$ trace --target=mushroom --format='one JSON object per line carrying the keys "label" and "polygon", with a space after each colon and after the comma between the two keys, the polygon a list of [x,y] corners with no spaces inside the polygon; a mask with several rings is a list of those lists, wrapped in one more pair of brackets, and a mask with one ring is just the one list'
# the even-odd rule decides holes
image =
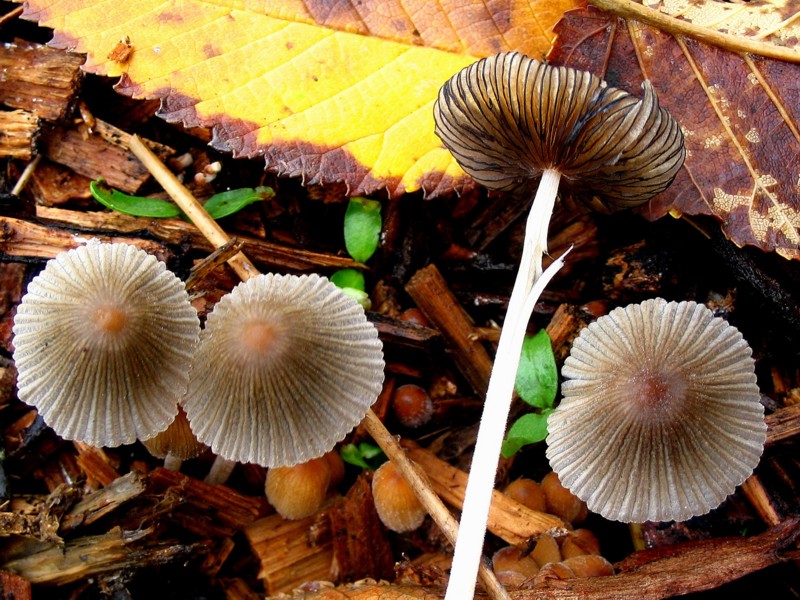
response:
{"label": "mushroom", "polygon": [[643,99],[611,86],[587,72],[544,64],[517,53],[504,53],[478,61],[459,72],[443,85],[434,107],[436,132],[464,170],[479,183],[493,190],[517,191],[527,187],[533,178],[541,178],[528,219],[520,267],[510,300],[490,380],[462,514],[461,527],[446,597],[453,599],[472,597],[495,474],[526,326],[540,292],[563,263],[558,259],[544,272],[541,263],[547,240],[547,229],[559,184],[575,192],[590,190],[611,210],[638,205],[667,188],[683,163],[685,152],[680,127],[659,104],[650,82],[643,82]]}
{"label": "mushroom", "polygon": [[183,409],[179,405],[177,414],[170,425],[166,429],[155,436],[142,442],[151,455],[164,459],[164,467],[171,470],[179,470],[182,461],[197,457],[206,449],[205,445],[198,441],[191,430],[189,422]]}
{"label": "mushroom", "polygon": [[300,276],[268,274],[256,276],[238,285],[215,306],[206,323],[192,367],[188,393],[182,402],[197,438],[210,446],[215,453],[231,461],[254,462],[266,467],[291,466],[320,456],[329,450],[360,422],[381,391],[383,376],[382,347],[375,328],[368,322],[361,307],[326,279],[317,275]]}
{"label": "mushroom", "polygon": [[289,520],[295,520],[305,518],[316,513],[324,503],[329,488],[332,482],[331,464],[326,455],[303,463],[282,467],[275,467],[268,470],[265,485],[265,493],[269,502],[282,517]]}
{"label": "mushroom", "polygon": [[190,360],[199,334],[199,321],[180,280],[153,256],[128,244],[108,244],[92,241],[86,245],[61,254],[49,261],[42,272],[32,280],[18,309],[13,327],[19,398],[37,408],[47,424],[63,437],[97,446],[116,446],[150,438],[168,427],[178,411],[178,401],[187,386]]}
{"label": "mushroom", "polygon": [[400,533],[413,531],[421,526],[428,513],[425,509],[410,486],[391,462],[385,462],[375,471],[372,481],[372,491],[375,508],[381,521],[388,529]]}
{"label": "mushroom", "polygon": [[683,520],[713,510],[749,476],[759,461],[767,434],[750,348],[739,331],[701,304],[655,299],[613,310],[584,329],[575,341],[561,373],[568,379],[562,384],[563,400],[548,420],[547,457],[563,484],[588,504],[589,509],[613,520],[629,522]]}

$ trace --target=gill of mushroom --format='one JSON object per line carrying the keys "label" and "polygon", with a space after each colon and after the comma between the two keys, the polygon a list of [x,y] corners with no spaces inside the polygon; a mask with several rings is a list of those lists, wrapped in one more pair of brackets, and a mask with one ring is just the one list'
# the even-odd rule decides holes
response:
{"label": "gill of mushroom", "polygon": [[[421,473],[416,469],[396,438],[389,432],[375,413],[369,408],[362,423],[369,434],[407,480],[422,504],[449,541],[454,545],[458,534],[458,523]],[[128,140],[130,150],[142,163],[209,242],[217,248],[224,246],[230,241],[228,236],[191,193],[142,141],[137,135],[131,135]],[[506,600],[510,597],[489,566],[482,563],[477,569],[488,595],[494,600]],[[244,282],[258,274],[258,270],[241,251],[226,261]],[[224,471],[233,462],[225,460]]]}
{"label": "gill of mushroom", "polygon": [[541,179],[528,218],[519,270],[512,291],[488,389],[471,468],[446,599],[455,600],[472,597],[484,539],[491,495],[527,323],[541,291],[562,264],[559,259],[543,270],[541,261],[547,245],[547,229],[560,185],[572,192],[592,190],[594,201],[610,211],[639,205],[667,188],[682,165],[685,155],[681,128],[659,104],[650,82],[643,82],[643,99],[609,85],[590,73],[541,63],[518,53],[504,53],[478,61],[460,71],[444,84],[434,106],[435,131],[462,168],[477,182],[492,190],[513,191],[524,189],[535,178]]}

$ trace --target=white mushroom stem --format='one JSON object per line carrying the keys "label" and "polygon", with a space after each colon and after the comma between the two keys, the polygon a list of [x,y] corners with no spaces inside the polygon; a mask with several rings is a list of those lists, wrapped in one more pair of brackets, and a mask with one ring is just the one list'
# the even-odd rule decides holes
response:
{"label": "white mushroom stem", "polygon": [[204,482],[210,485],[225,485],[237,463],[233,461],[226,459],[218,455],[215,458],[209,471],[204,479]]}
{"label": "white mushroom stem", "polygon": [[506,428],[514,387],[527,325],[536,302],[549,281],[563,265],[564,254],[543,272],[542,263],[543,255],[546,251],[548,226],[554,207],[560,175],[557,170],[547,169],[543,174],[527,220],[525,238],[520,266],[513,288],[501,334],[488,387],[465,495],[459,531],[445,600],[460,600],[473,597],[478,568],[480,564],[492,493],[503,439]]}
{"label": "white mushroom stem", "polygon": [[[410,485],[420,501],[451,543],[455,543],[459,525],[449,511],[427,482],[414,467],[399,444],[372,410],[368,410],[364,422],[366,429]],[[228,236],[210,216],[194,197],[138,137],[134,135],[129,139],[129,147],[181,209],[215,247],[220,247],[229,241]],[[509,596],[490,568],[485,565],[480,565],[480,576],[492,600],[507,600]],[[227,260],[244,282],[259,273],[242,252]],[[215,469],[224,469],[231,462],[217,456],[206,479],[209,484]],[[473,576],[473,587],[478,571],[477,563]],[[538,266],[541,273],[541,258]]]}
{"label": "white mushroom stem", "polygon": [[183,460],[179,457],[171,452],[168,452],[164,458],[164,468],[173,471],[179,471],[182,465]]}

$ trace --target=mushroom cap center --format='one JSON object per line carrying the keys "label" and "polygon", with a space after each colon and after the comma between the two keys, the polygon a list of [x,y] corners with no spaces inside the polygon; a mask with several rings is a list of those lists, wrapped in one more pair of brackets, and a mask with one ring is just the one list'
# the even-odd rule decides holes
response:
{"label": "mushroom cap center", "polygon": [[249,352],[260,355],[264,355],[270,352],[274,347],[278,333],[274,324],[258,319],[249,321],[243,324],[240,334],[240,339],[243,346]]}
{"label": "mushroom cap center", "polygon": [[98,333],[102,333],[112,335],[117,334],[125,328],[129,321],[129,316],[125,310],[119,306],[111,304],[107,304],[96,307],[92,313],[91,320]]}
{"label": "mushroom cap center", "polygon": [[631,378],[629,391],[630,395],[630,410],[635,412],[642,421],[662,423],[676,418],[688,399],[688,387],[686,379],[679,373],[664,369],[651,367],[642,369]]}

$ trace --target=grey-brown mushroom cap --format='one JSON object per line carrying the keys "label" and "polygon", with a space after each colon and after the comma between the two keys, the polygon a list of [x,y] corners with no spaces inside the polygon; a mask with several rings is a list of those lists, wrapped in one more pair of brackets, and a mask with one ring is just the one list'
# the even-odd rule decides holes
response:
{"label": "grey-brown mushroom cap", "polygon": [[723,502],[752,472],[759,462],[766,436],[766,427],[750,349],[738,330],[700,304],[656,299],[614,310],[584,329],[576,340],[561,373],[567,378],[562,386],[563,400],[548,420],[547,457],[563,485],[587,503],[589,509],[610,519],[627,522],[682,520],[708,512]]}
{"label": "grey-brown mushroom cap", "polygon": [[187,396],[182,403],[195,434],[216,453],[230,460],[257,463],[267,467],[289,466],[318,457],[328,451],[362,420],[382,389],[384,363],[381,344],[374,326],[368,322],[361,306],[322,276],[258,275],[239,285],[215,306],[201,335]]}
{"label": "grey-brown mushroom cap", "polygon": [[588,192],[614,209],[630,207],[644,202],[667,188],[683,164],[685,153],[681,129],[666,110],[660,107],[655,92],[648,81],[643,82],[643,99],[638,98],[623,90],[612,87],[590,73],[566,67],[554,67],[517,53],[502,53],[479,61],[463,69],[444,84],[434,106],[436,133],[463,169],[479,183],[491,189],[512,190],[540,176],[544,169],[553,168],[561,173],[563,187],[582,193]]}
{"label": "grey-brown mushroom cap", "polygon": [[187,386],[190,360],[199,334],[199,321],[180,280],[153,256],[128,244],[103,244],[96,241],[64,253],[49,261],[43,271],[32,280],[15,316],[14,331],[14,358],[18,373],[18,395],[21,400],[36,407],[46,423],[62,437],[98,446],[116,446],[152,437],[167,427],[176,415],[179,401]]}

